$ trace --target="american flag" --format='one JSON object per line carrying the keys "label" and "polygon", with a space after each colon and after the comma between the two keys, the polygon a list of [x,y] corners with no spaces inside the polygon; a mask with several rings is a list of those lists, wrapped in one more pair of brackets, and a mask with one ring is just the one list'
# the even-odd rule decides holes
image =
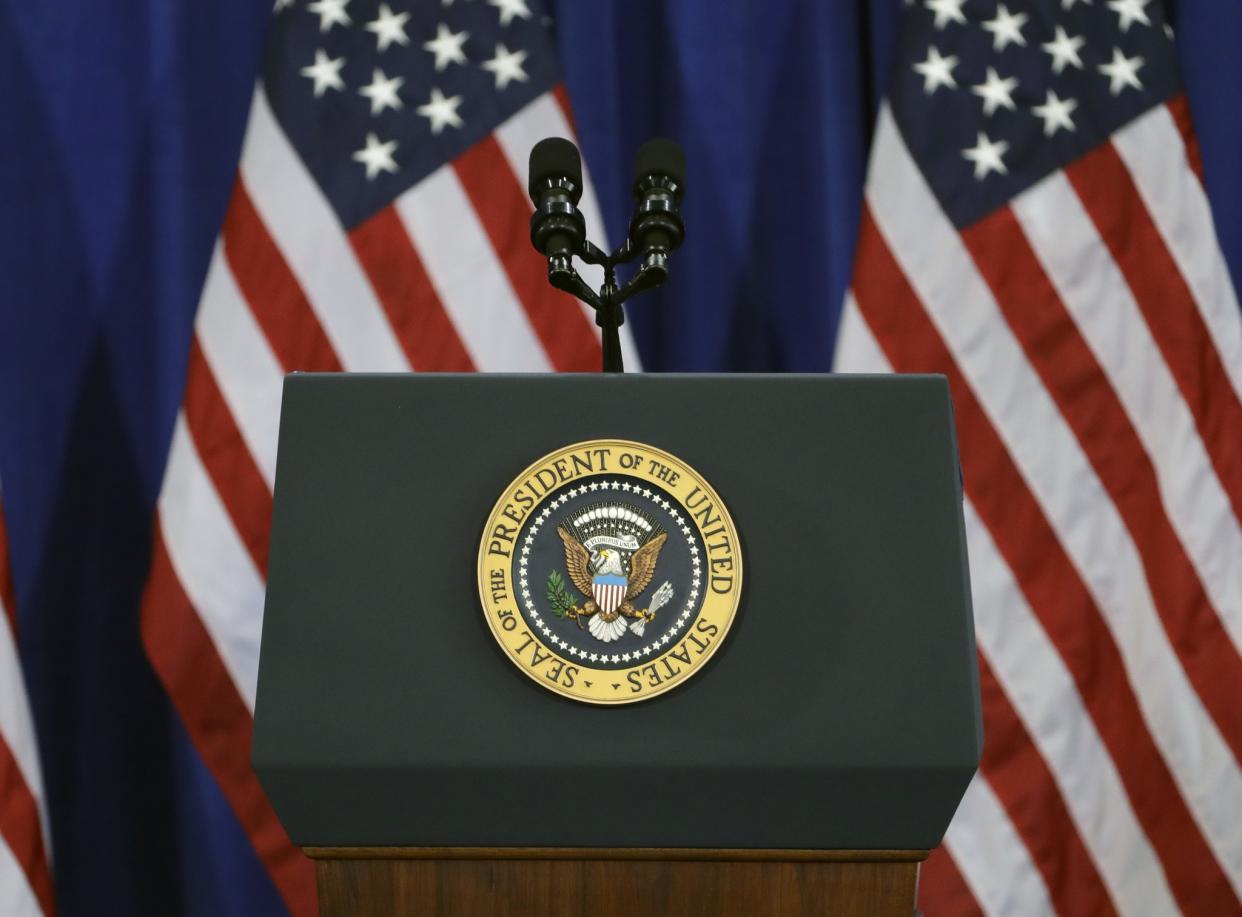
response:
{"label": "american flag", "polygon": [[[544,263],[530,247],[525,163],[531,146],[546,135],[574,136],[549,20],[534,0],[379,2],[372,0],[278,0],[235,185],[198,308],[183,402],[176,423],[158,507],[152,566],[144,597],[141,627],[145,650],[194,742],[293,914],[315,913],[311,865],[290,845],[249,765],[282,378],[287,371],[594,370],[600,363],[599,333],[586,307],[547,286]],[[601,216],[587,177],[581,208],[598,241]],[[621,343],[628,366],[639,362],[627,335]]]}
{"label": "american flag", "polygon": [[908,5],[891,91],[876,124],[853,281],[843,315],[835,366],[846,371],[936,371],[951,380],[965,483],[965,506],[986,735],[983,762],[939,851],[924,868],[922,902],[928,914],[1234,914],[1242,907],[1242,321],[1214,232],[1164,10],[1153,0],[928,0]]}
{"label": "american flag", "polygon": [[16,605],[9,562],[7,531],[0,507],[0,913],[17,917],[52,917],[54,911],[49,852],[51,848],[46,805],[36,739],[18,652]]}

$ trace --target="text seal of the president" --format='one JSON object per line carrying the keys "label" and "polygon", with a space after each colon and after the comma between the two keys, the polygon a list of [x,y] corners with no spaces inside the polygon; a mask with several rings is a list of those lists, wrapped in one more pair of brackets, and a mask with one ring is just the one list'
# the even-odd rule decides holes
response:
{"label": "text seal of the president", "polygon": [[509,659],[527,676],[550,691],[591,704],[622,704],[645,700],[677,687],[698,671],[722,644],[737,611],[742,587],[742,554],[736,528],[721,498],[698,472],[681,459],[650,445],[624,440],[593,440],[566,446],[536,461],[517,476],[497,501],[484,530],[478,557],[479,593],[488,625]]}

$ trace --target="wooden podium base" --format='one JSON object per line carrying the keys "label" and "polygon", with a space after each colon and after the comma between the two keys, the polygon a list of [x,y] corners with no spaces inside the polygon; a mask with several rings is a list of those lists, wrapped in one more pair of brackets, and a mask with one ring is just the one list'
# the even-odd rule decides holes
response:
{"label": "wooden podium base", "polygon": [[404,917],[710,917],[889,917],[909,917],[914,913],[919,863],[928,855],[926,851],[735,850],[635,848],[492,848],[310,847],[304,852],[315,860],[321,917],[355,917],[359,915],[400,915]]}

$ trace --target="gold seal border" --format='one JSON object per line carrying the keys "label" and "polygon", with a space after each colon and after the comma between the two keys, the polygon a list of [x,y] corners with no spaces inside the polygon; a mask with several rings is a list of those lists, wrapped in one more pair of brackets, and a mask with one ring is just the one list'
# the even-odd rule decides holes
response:
{"label": "gold seal border", "polygon": [[[719,494],[694,467],[663,449],[635,441],[611,438],[580,441],[557,449],[532,462],[506,487],[490,512],[480,540],[477,569],[479,600],[488,626],[509,661],[544,689],[577,701],[602,706],[615,706],[645,701],[680,686],[708,663],[729,633],[739,607],[743,582],[743,561],[736,526]],[[599,448],[643,456],[643,470],[617,467],[574,475],[573,480],[585,481],[622,475],[643,479],[676,498],[676,505],[699,534],[704,547],[703,570],[705,597],[681,640],[640,666],[612,669],[594,669],[570,659],[531,632],[523,615],[514,574],[519,547],[515,537],[511,555],[504,559],[487,553],[497,524],[513,525],[512,520],[502,515],[526,482],[541,470],[576,453]],[[726,593],[713,593],[710,587],[711,561],[704,527],[685,504],[683,494],[677,491],[684,486],[686,491],[696,485],[708,496],[731,546],[733,583]],[[603,694],[613,678],[627,683],[631,672],[641,673],[651,666],[658,666],[683,646],[702,620],[719,628],[704,650],[686,666],[656,685],[620,698]],[[519,641],[523,650],[533,643],[541,657],[551,657],[566,666],[578,670],[571,688],[528,665],[513,644]],[[489,575],[494,568],[502,568],[516,624],[514,630],[504,631],[492,594]],[[649,471],[651,458],[680,475],[674,485]],[[542,505],[547,494],[571,482],[567,480],[556,483],[536,501],[532,510]],[[525,527],[531,515],[529,510],[516,525],[517,534]],[[523,627],[531,640],[518,639]],[[585,688],[584,681],[595,681],[595,687]]]}

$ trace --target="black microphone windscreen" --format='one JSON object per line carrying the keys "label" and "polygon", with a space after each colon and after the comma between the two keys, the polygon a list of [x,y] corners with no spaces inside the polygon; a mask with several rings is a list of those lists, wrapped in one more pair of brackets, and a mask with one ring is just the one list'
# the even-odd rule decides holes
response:
{"label": "black microphone windscreen", "polygon": [[672,140],[664,138],[656,138],[644,143],[637,153],[634,178],[635,185],[649,175],[656,174],[671,178],[680,186],[684,186],[686,166],[685,155],[679,144]]}
{"label": "black microphone windscreen", "polygon": [[[538,192],[547,180],[562,177],[570,178],[578,190],[578,196],[582,187],[582,170],[580,153],[573,143],[565,139],[557,137],[549,137],[537,143],[532,149],[530,154],[528,192],[533,200],[538,204]],[[578,198],[574,196],[575,204]]]}

